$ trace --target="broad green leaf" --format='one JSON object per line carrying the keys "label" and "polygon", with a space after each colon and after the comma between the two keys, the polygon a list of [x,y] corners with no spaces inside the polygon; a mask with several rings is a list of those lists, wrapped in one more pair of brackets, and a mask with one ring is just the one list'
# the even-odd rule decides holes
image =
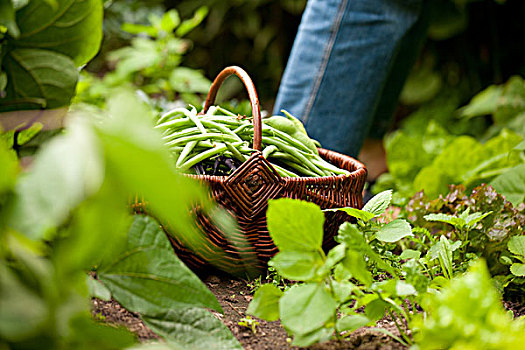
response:
{"label": "broad green leaf", "polygon": [[412,231],[409,223],[402,219],[397,219],[381,227],[378,231],[375,236],[379,240],[385,242],[396,242],[403,238],[408,236],[412,236]]}
{"label": "broad green leaf", "polygon": [[348,332],[352,332],[373,322],[367,317],[363,315],[347,315],[349,316],[344,316],[337,321],[336,327],[338,332],[342,332],[346,331]]}
{"label": "broad green leaf", "polygon": [[511,237],[507,245],[510,252],[517,255],[525,257],[525,236],[514,236],[512,237]]}
{"label": "broad green leaf", "polygon": [[421,252],[419,251],[414,250],[410,249],[405,249],[400,255],[400,259],[419,259],[421,255]]}
{"label": "broad green leaf", "polygon": [[187,92],[202,93],[206,93],[210,90],[211,83],[202,73],[196,70],[185,67],[178,67],[172,71],[169,79],[171,87],[176,91],[183,93]]}
{"label": "broad green leaf", "polygon": [[396,295],[402,297],[410,295],[416,295],[417,293],[416,289],[411,284],[406,282],[402,280],[398,280],[396,283]]}
{"label": "broad green leaf", "polygon": [[160,24],[160,28],[167,33],[171,32],[180,24],[181,20],[179,14],[176,10],[172,9],[163,14]]}
{"label": "broad green leaf", "polygon": [[352,208],[348,207],[349,208],[342,208],[326,209],[323,211],[342,211],[346,213],[351,216],[364,221],[365,222],[367,222],[376,216],[376,215],[367,211],[361,210],[356,208]]}
{"label": "broad green leaf", "polygon": [[32,289],[22,283],[13,272],[4,265],[4,261],[0,261],[0,308],[2,311],[0,314],[0,337],[8,340],[15,341],[24,339],[36,331],[44,322],[48,316],[47,306],[42,298]]}
{"label": "broad green leaf", "polygon": [[15,19],[15,10],[13,6],[13,2],[10,0],[0,0],[0,26],[4,26],[9,34],[15,38],[19,36],[20,32]]}
{"label": "broad green leaf", "polygon": [[492,211],[485,213],[478,212],[470,214],[465,218],[466,225],[470,227],[473,227],[479,222],[489,215],[492,214]]}
{"label": "broad green leaf", "polygon": [[[151,242],[157,242],[163,238],[167,241],[165,234],[158,225],[156,230],[151,229],[153,218],[147,217],[135,216],[135,220],[130,230],[130,236],[128,244],[128,251],[117,257],[111,263],[100,266],[97,272],[99,278],[112,293],[113,297],[128,310],[146,315],[153,315],[166,309],[178,309],[192,307],[206,307],[219,311],[223,311],[214,296],[191,270],[186,267],[174,253],[172,249],[163,245],[151,245]],[[145,246],[136,246],[137,235],[146,235],[150,237],[144,239]],[[137,227],[143,228],[142,233]]]}
{"label": "broad green leaf", "polygon": [[17,138],[17,144],[19,145],[23,145],[27,143],[41,131],[43,127],[43,124],[39,122],[34,122],[30,127],[19,132]]}
{"label": "broad green leaf", "polygon": [[428,294],[423,303],[426,313],[425,318],[418,317],[412,325],[420,330],[415,334],[415,341],[421,349],[511,349],[523,347],[523,336],[525,329],[523,322],[514,321],[503,308],[500,295],[496,290],[488,270],[483,260],[479,259],[469,269],[467,273],[451,280],[449,285],[444,287],[440,293]]}
{"label": "broad green leaf", "polygon": [[69,324],[70,328],[67,330],[72,333],[69,334],[67,346],[72,349],[123,349],[136,343],[136,336],[129,330],[124,327],[117,327],[107,324],[95,322],[89,314],[85,313],[81,313],[70,320]]}
{"label": "broad green leaf", "polygon": [[502,87],[497,85],[492,85],[480,92],[472,98],[468,105],[467,105],[460,110],[460,115],[463,117],[470,118],[480,116],[488,115],[493,113],[496,109],[498,100],[501,95]]}
{"label": "broad green leaf", "polygon": [[439,213],[437,214],[428,214],[424,216],[424,219],[428,221],[435,221],[440,222],[447,223],[457,228],[459,228],[465,226],[466,222],[462,219],[451,215]]}
{"label": "broad green leaf", "polygon": [[490,185],[494,187],[498,193],[502,194],[503,196],[515,206],[524,201],[525,199],[525,164],[520,164],[510,169],[497,177],[491,181]]}
{"label": "broad green leaf", "polygon": [[86,278],[89,294],[90,297],[92,297],[107,301],[111,300],[111,293],[103,284],[96,280],[91,276],[87,275]]}
{"label": "broad green leaf", "polygon": [[322,327],[312,332],[305,334],[299,334],[295,335],[291,345],[301,347],[307,347],[313,344],[320,343],[324,342],[328,340],[332,337],[335,328],[326,328]]}
{"label": "broad green leaf", "polygon": [[443,83],[441,75],[430,66],[427,65],[417,67],[411,72],[406,81],[401,92],[400,99],[404,104],[412,105],[416,104],[419,105],[430,100],[435,97],[441,88]]}
{"label": "broad green leaf", "polygon": [[330,250],[323,265],[317,272],[318,276],[324,277],[329,274],[333,267],[343,259],[346,255],[347,248],[345,243],[341,243]]}
{"label": "broad green leaf", "polygon": [[46,50],[30,48],[22,48],[9,51],[2,61],[10,76],[6,89],[6,96],[0,100],[0,111],[42,108],[50,109],[68,105],[73,95],[78,77],[77,69],[70,58],[60,53]]}
{"label": "broad green leaf", "polygon": [[88,196],[95,193],[100,187],[103,176],[103,164],[95,136],[85,121],[79,117],[71,121],[67,133],[56,137],[42,148],[41,152],[37,156],[30,171],[21,176],[15,188],[16,196],[13,210],[9,222],[12,227],[34,239],[41,239],[45,233],[61,224],[68,218],[70,211]]}
{"label": "broad green leaf", "polygon": [[392,190],[388,190],[380,193],[376,195],[368,201],[362,209],[362,210],[373,214],[377,216],[381,214],[386,210],[389,205],[392,198]]}
{"label": "broad green leaf", "polygon": [[372,277],[371,273],[368,269],[366,262],[363,257],[359,252],[355,251],[348,251],[345,257],[342,262],[346,270],[349,271],[353,278],[357,279],[358,281],[362,283],[366,286],[370,286],[372,282]]}
{"label": "broad green leaf", "polygon": [[449,278],[452,278],[453,264],[452,252],[453,252],[450,246],[449,240],[444,236],[442,235],[440,238],[440,242],[438,254],[439,254],[439,260],[442,265],[444,269],[443,273],[447,273]]}
{"label": "broad green leaf", "polygon": [[383,300],[379,299],[375,299],[366,305],[365,310],[365,314],[368,319],[372,321],[375,321],[379,320],[384,317],[386,310],[386,304]]}
{"label": "broad green leaf", "polygon": [[498,105],[493,115],[495,123],[499,124],[503,124],[507,123],[521,113],[525,112],[525,80],[519,76],[512,76],[503,86],[502,93],[498,101]]}
{"label": "broad green leaf", "polygon": [[16,178],[19,171],[18,160],[15,152],[9,149],[3,139],[0,139],[0,172],[3,176],[0,176],[0,195],[12,189],[16,181]]}
{"label": "broad green leaf", "polygon": [[510,268],[511,273],[516,276],[521,277],[525,277],[525,264],[521,263],[513,263]]}
{"label": "broad green leaf", "polygon": [[337,305],[336,301],[332,297],[322,284],[311,284],[295,285],[285,292],[279,302],[281,322],[283,326],[294,334],[307,334],[323,326],[325,322],[334,317]]}
{"label": "broad green leaf", "polygon": [[293,280],[300,281],[307,281],[312,279],[316,276],[316,271],[323,265],[323,261],[318,251],[296,251],[286,250],[278,253],[269,261],[268,265],[274,267],[282,277]]}
{"label": "broad green leaf", "polygon": [[332,291],[338,302],[342,303],[346,301],[350,296],[352,292],[356,287],[354,284],[348,281],[332,281]]}
{"label": "broad green leaf", "polygon": [[71,58],[77,67],[86,64],[98,51],[102,37],[102,25],[103,9],[101,0],[56,0],[58,5],[55,9],[44,1],[30,1],[29,4],[16,13],[17,22],[21,32],[20,37],[13,43],[17,47],[38,48],[60,53]]}
{"label": "broad green leaf", "polygon": [[300,250],[309,251],[318,251],[322,246],[324,215],[320,208],[313,203],[297,200],[283,198],[276,200],[270,200],[268,205],[267,216],[268,229],[271,237],[280,251],[291,250],[296,251]]}
{"label": "broad green leaf", "polygon": [[207,311],[199,308],[191,308],[180,310],[170,309],[164,310],[154,315],[140,316],[146,325],[158,334],[164,337],[169,343],[173,343],[177,345],[182,349],[203,350],[217,349],[218,350],[243,350],[242,346],[223,323]]}
{"label": "broad green leaf", "polygon": [[264,284],[255,292],[254,296],[247,309],[246,313],[265,320],[270,321],[275,321],[279,319],[279,301],[283,294],[283,292],[273,284]]}

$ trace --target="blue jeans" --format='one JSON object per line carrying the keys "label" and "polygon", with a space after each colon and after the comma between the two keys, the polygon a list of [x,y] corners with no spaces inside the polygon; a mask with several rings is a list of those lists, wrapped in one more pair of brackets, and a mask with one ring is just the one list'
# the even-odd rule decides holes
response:
{"label": "blue jeans", "polygon": [[381,138],[389,127],[401,88],[426,35],[426,20],[422,20],[426,0],[309,0],[306,7],[281,83],[275,105],[274,114],[280,114],[280,109],[285,109],[303,121],[310,136],[320,141],[323,147],[356,157],[366,136]]}

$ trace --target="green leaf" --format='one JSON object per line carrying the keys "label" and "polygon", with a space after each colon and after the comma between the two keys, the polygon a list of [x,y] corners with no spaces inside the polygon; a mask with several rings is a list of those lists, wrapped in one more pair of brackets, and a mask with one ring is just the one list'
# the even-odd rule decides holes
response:
{"label": "green leaf", "polygon": [[[206,307],[221,312],[221,308],[214,296],[199,279],[180,261],[171,248],[166,247],[164,243],[160,246],[150,244],[163,238],[167,241],[165,234],[157,223],[150,217],[142,217],[137,215],[129,233],[128,251],[116,258],[113,262],[100,266],[98,272],[98,277],[112,293],[113,297],[128,310],[146,315],[153,315],[168,309],[178,309],[192,307]],[[137,236],[150,236],[144,239],[145,245],[136,246]],[[157,229],[152,229],[153,225]]]}
{"label": "green leaf", "polygon": [[351,208],[349,207],[347,208],[342,208],[326,209],[322,211],[342,211],[348,214],[349,215],[361,220],[365,222],[369,221],[377,215],[366,211],[355,208]]}
{"label": "green leaf", "polygon": [[71,210],[87,197],[95,193],[100,187],[104,172],[101,158],[94,134],[82,119],[79,118],[71,121],[67,133],[56,137],[42,148],[35,160],[30,171],[24,174],[19,180],[15,188],[16,196],[13,211],[9,222],[12,227],[34,239],[41,239],[45,233],[63,223],[68,217]]}
{"label": "green leaf", "polygon": [[318,284],[308,283],[310,284],[295,285],[285,292],[283,296],[279,301],[281,321],[283,326],[294,334],[307,334],[323,326],[329,320],[334,317],[337,305],[335,301],[322,284]]}
{"label": "green leaf", "polygon": [[171,32],[180,24],[181,20],[179,14],[176,10],[172,9],[164,13],[164,14],[161,19],[160,26],[160,27],[164,32],[169,33]]}
{"label": "green leaf", "polygon": [[43,1],[30,1],[29,4],[16,13],[17,22],[20,28],[21,36],[13,43],[17,47],[37,48],[57,52],[70,57],[77,67],[86,64],[98,51],[102,38],[102,25],[103,9],[101,0],[56,0],[58,5],[55,9]]}
{"label": "green leaf", "polygon": [[413,236],[411,228],[409,223],[402,219],[397,219],[381,227],[378,231],[375,236],[377,239],[383,242],[396,242],[405,237],[409,236]]}
{"label": "green leaf", "polygon": [[466,223],[467,226],[472,227],[473,227],[479,222],[489,215],[492,214],[492,211],[485,213],[478,212],[470,214],[464,219]]}
{"label": "green leaf", "polygon": [[352,292],[356,287],[354,284],[348,281],[332,281],[332,290],[334,295],[339,303],[342,303],[346,301],[350,296]]}
{"label": "green leaf", "polygon": [[194,16],[190,19],[184,21],[180,24],[175,33],[177,37],[182,37],[184,36],[200,24],[203,20],[208,14],[208,8],[204,6],[202,6],[195,11]]}
{"label": "green leaf", "polygon": [[417,293],[416,289],[411,284],[406,282],[402,280],[398,280],[396,283],[396,295],[402,297],[404,297],[410,295],[416,295]]}
{"label": "green leaf", "polygon": [[456,228],[460,228],[466,225],[466,221],[462,219],[451,215],[439,213],[437,214],[428,214],[424,216],[424,219],[428,221],[435,221],[440,222],[447,223],[455,227]]}
{"label": "green leaf", "polygon": [[490,185],[494,187],[498,193],[502,194],[503,196],[515,206],[525,201],[525,164],[520,164],[508,170],[491,181]]}
{"label": "green leaf", "polygon": [[344,316],[337,321],[336,327],[338,332],[342,332],[346,331],[348,332],[352,332],[373,322],[364,315],[347,315],[349,316]]}
{"label": "green leaf", "polygon": [[4,261],[0,261],[0,308],[2,311],[0,314],[0,336],[4,339],[14,341],[24,339],[36,331],[44,322],[48,316],[47,306],[42,298],[32,289],[22,283],[13,272],[4,265]]}
{"label": "green leaf", "polygon": [[386,304],[383,300],[379,299],[375,299],[366,305],[365,310],[365,314],[367,318],[371,321],[376,321],[381,319],[384,317],[386,310]]}
{"label": "green leaf", "polygon": [[497,85],[492,85],[480,92],[472,98],[468,105],[467,105],[460,110],[460,115],[463,117],[470,118],[480,116],[488,115],[493,113],[496,109],[498,100],[501,95],[502,87]]}
{"label": "green leaf", "polygon": [[521,277],[525,277],[525,264],[521,263],[513,263],[510,268],[511,273],[516,276]]}
{"label": "green leaf", "polygon": [[324,327],[309,333],[305,334],[295,334],[292,344],[294,346],[303,347],[307,347],[313,344],[318,343],[325,342],[331,338],[335,328],[324,328]]}
{"label": "green leaf", "polygon": [[171,72],[169,80],[170,84],[174,91],[184,93],[188,92],[193,93],[206,93],[210,90],[211,83],[201,72],[194,69],[189,68],[185,67],[177,67]]}
{"label": "green leaf", "polygon": [[283,292],[273,284],[264,284],[255,292],[254,296],[247,309],[246,313],[265,320],[270,321],[275,321],[279,319],[279,299],[283,296]]}
{"label": "green leaf", "polygon": [[496,124],[504,124],[509,122],[519,114],[525,112],[525,80],[519,76],[512,76],[503,86],[502,93],[498,101],[498,105],[494,113],[494,120]]}
{"label": "green leaf", "polygon": [[368,268],[363,256],[359,252],[353,251],[348,251],[342,263],[346,270],[349,271],[353,278],[357,279],[358,281],[362,283],[366,286],[370,286],[372,282],[372,275]]}
{"label": "green leaf", "polygon": [[318,276],[324,277],[329,274],[333,267],[343,259],[346,255],[347,248],[345,243],[341,243],[330,250],[327,255],[326,259],[323,265],[317,272]]}
{"label": "green leaf", "polygon": [[299,281],[306,281],[310,280],[315,276],[316,272],[323,264],[323,260],[317,251],[312,252],[306,251],[292,251],[286,250],[278,253],[269,261],[268,265],[276,268],[276,269],[281,276],[288,279]]}
{"label": "green leaf", "polygon": [[10,0],[0,0],[0,26],[5,26],[9,34],[15,38],[19,36],[20,32],[15,19],[15,10],[13,6],[13,2]]}
{"label": "green leaf", "polygon": [[19,169],[17,156],[15,152],[9,149],[3,139],[0,138],[0,172],[3,176],[0,176],[0,195],[4,194],[5,192],[10,191],[14,187]]}
{"label": "green leaf", "polygon": [[78,75],[77,69],[70,58],[59,53],[40,49],[16,49],[8,52],[3,63],[10,76],[6,89],[6,96],[0,100],[0,111],[42,108],[50,109],[68,105],[74,93]]}
{"label": "green leaf", "polygon": [[421,252],[419,251],[414,250],[410,249],[406,249],[399,255],[400,259],[419,259],[421,255]]}
{"label": "green leaf", "polygon": [[191,308],[180,310],[165,310],[154,315],[142,316],[141,317],[145,324],[155,332],[165,338],[169,343],[173,343],[181,347],[181,349],[206,350],[212,349],[223,350],[243,350],[242,346],[223,323],[205,310],[196,308]]}
{"label": "green leaf", "polygon": [[295,251],[301,250],[308,251],[318,251],[322,246],[324,215],[320,208],[316,205],[312,203],[304,201],[283,198],[276,200],[270,200],[268,205],[267,216],[268,229],[271,237],[280,251],[290,250]]}
{"label": "green leaf", "polygon": [[103,284],[96,280],[92,277],[88,275],[87,274],[86,279],[90,297],[93,297],[98,298],[102,300],[107,301],[111,300],[111,293]]}
{"label": "green leaf", "polygon": [[74,316],[69,322],[70,329],[68,329],[71,333],[67,339],[69,348],[86,349],[128,349],[128,347],[136,343],[136,336],[129,330],[123,327],[117,327],[96,322],[86,313],[82,313],[77,316]]}
{"label": "green leaf", "polygon": [[525,236],[514,236],[509,239],[507,246],[510,252],[517,255],[525,257]]}
{"label": "green leaf", "polygon": [[386,210],[389,205],[392,198],[392,190],[386,190],[376,195],[368,201],[362,209],[362,210],[373,214],[377,216],[381,214]]}

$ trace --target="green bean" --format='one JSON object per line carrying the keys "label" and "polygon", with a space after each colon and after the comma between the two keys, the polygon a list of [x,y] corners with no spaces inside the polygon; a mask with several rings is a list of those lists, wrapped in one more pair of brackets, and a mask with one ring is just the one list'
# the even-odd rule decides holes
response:
{"label": "green bean", "polygon": [[185,159],[190,153],[194,148],[197,145],[198,141],[191,141],[186,144],[179,157],[177,160],[176,165],[177,168],[180,168],[183,163]]}
{"label": "green bean", "polygon": [[291,136],[290,135],[283,132],[270,126],[267,126],[263,125],[262,130],[262,131],[271,132],[275,134],[271,136],[277,136],[282,139],[286,141],[295,147],[301,149],[309,154],[313,154],[312,150],[305,145],[300,141]]}
{"label": "green bean", "polygon": [[193,127],[191,128],[187,128],[180,132],[176,132],[162,137],[166,141],[176,138],[188,136],[201,133],[200,132],[200,131],[197,127]]}
{"label": "green bean", "polygon": [[184,170],[191,168],[191,167],[199,162],[219,153],[220,153],[227,149],[226,145],[222,143],[221,145],[220,143],[215,147],[199,154],[189,159],[183,164],[179,167],[179,169]]}
{"label": "green bean", "polygon": [[238,141],[237,139],[231,136],[218,133],[205,133],[207,134],[193,135],[177,139],[174,140],[167,143],[168,146],[175,146],[183,144],[185,144],[190,141],[212,140],[223,141]]}
{"label": "green bean", "polygon": [[262,152],[264,158],[268,159],[269,155],[278,150],[277,146],[271,145],[266,147],[265,148]]}
{"label": "green bean", "polygon": [[202,119],[201,124],[209,128],[215,128],[224,133],[234,137],[238,139],[239,140],[241,140],[239,136],[231,130],[225,126],[215,122]]}

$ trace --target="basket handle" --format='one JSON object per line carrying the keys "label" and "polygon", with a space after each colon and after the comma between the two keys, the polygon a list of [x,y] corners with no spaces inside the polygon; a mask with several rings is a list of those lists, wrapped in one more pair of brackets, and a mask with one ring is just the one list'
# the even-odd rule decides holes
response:
{"label": "basket handle", "polygon": [[255,87],[251,79],[245,70],[237,66],[230,66],[223,69],[217,76],[213,82],[205,102],[204,107],[201,113],[202,114],[206,113],[215,100],[218,90],[226,78],[232,75],[236,75],[240,78],[248,92],[249,98],[251,103],[253,118],[254,133],[253,148],[258,151],[261,151],[261,132],[262,128],[259,101]]}

